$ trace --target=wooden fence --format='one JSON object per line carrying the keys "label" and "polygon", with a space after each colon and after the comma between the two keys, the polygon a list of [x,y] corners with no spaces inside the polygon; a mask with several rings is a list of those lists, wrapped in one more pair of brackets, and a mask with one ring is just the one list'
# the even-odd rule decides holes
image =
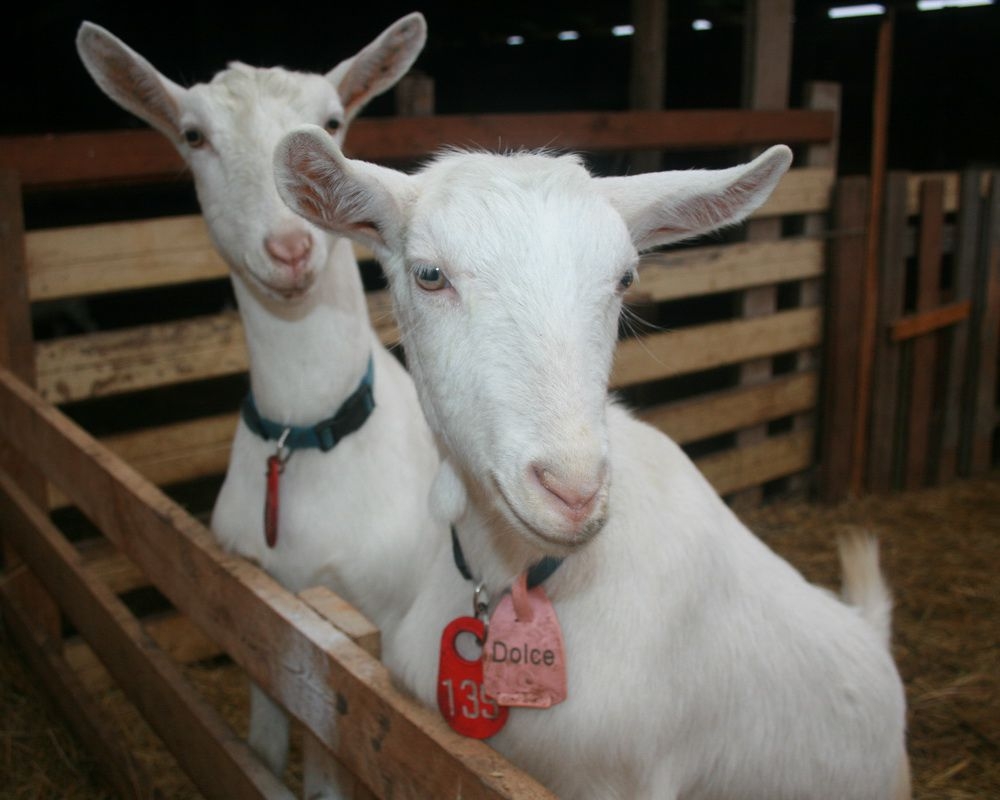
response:
{"label": "wooden fence", "polygon": [[[120,739],[96,711],[92,695],[112,680],[130,696],[207,797],[288,796],[183,677],[182,665],[224,653],[284,704],[306,732],[309,771],[325,769],[326,752],[337,756],[379,797],[543,797],[549,795],[483,745],[454,737],[435,716],[396,694],[379,664],[350,638],[374,648],[377,632],[322,588],[293,598],[253,566],[219,551],[207,529],[177,503],[204,518],[225,467],[248,362],[237,312],[224,308],[228,274],[197,215],[25,229],[21,202],[64,192],[178,180],[179,159],[157,133],[133,132],[6,140],[0,144],[0,369],[0,527],[6,550],[0,603],[14,633],[122,795],[154,796]],[[813,109],[783,112],[716,111],[358,120],[349,136],[352,154],[371,160],[410,161],[444,144],[516,147],[556,146],[596,153],[637,149],[723,149],[729,163],[778,140],[798,148],[799,163],[752,222],[751,237],[729,237],[647,256],[628,302],[648,330],[620,342],[612,382],[645,417],[686,445],[720,493],[755,501],[774,483],[809,476],[815,464],[815,425],[823,319],[818,285],[825,273],[825,220],[835,179],[831,156],[837,121],[835,87],[820,87]],[[45,314],[82,300],[90,310],[112,308],[115,324],[68,334],[42,330]],[[392,345],[398,337],[384,290],[369,292],[369,308],[382,340]],[[151,612],[125,602],[139,589],[153,585],[166,606]],[[336,736],[325,723],[338,707],[346,707]],[[260,641],[284,643],[279,649],[253,646]]]}
{"label": "wooden fence", "polygon": [[853,429],[858,357],[865,211],[869,183],[864,177],[841,181],[835,206],[836,237],[831,258],[824,430],[822,496],[835,500],[848,494],[850,464],[859,459],[865,466],[864,489],[875,491],[920,487],[986,471],[998,460],[998,337],[1000,333],[1000,172],[969,171],[934,175],[890,173],[886,187],[880,249],[877,328],[872,382],[871,422],[863,452],[856,452],[848,432]]}

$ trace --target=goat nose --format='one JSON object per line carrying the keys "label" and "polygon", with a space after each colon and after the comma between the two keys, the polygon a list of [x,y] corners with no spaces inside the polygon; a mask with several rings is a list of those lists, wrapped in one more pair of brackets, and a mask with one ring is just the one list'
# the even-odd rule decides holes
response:
{"label": "goat nose", "polygon": [[270,256],[277,262],[292,268],[303,265],[310,255],[313,243],[311,234],[307,231],[292,231],[269,235],[265,240],[265,247]]}
{"label": "goat nose", "polygon": [[532,464],[533,472],[539,483],[554,499],[558,505],[563,506],[560,510],[569,517],[581,519],[589,515],[593,509],[598,495],[606,480],[606,464],[602,463],[597,471],[590,477],[581,479],[561,476],[551,469],[539,464]]}

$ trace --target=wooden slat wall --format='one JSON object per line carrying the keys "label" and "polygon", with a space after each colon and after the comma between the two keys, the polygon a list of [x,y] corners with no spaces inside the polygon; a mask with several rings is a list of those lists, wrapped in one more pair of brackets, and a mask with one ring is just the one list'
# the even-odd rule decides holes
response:
{"label": "wooden slat wall", "polygon": [[[38,457],[54,482],[32,499],[44,509],[77,504],[99,524],[108,538],[82,542],[71,552],[46,533],[42,518],[17,501],[4,515],[27,513],[41,540],[32,568],[66,584],[64,602],[79,602],[80,631],[93,637],[108,625],[122,630],[118,671],[105,669],[94,641],[58,639],[58,614],[50,626],[61,653],[45,667],[91,689],[131,680],[127,663],[139,641],[161,654],[135,673],[134,688],[148,683],[164,696],[185,694],[169,664],[215,656],[223,648],[266,685],[280,667],[258,663],[259,653],[240,650],[255,637],[273,634],[301,613],[283,606],[262,614],[269,632],[231,632],[193,599],[192,578],[157,569],[162,561],[204,564],[175,525],[177,518],[101,448],[94,449],[18,388],[9,385],[8,401],[19,417],[0,424],[0,436],[27,448],[29,438],[50,442]],[[496,146],[500,130],[510,146],[550,145],[599,151],[651,143],[672,148],[824,142],[832,137],[835,113],[810,111],[785,113],[710,112],[535,115],[358,122],[352,135],[355,156],[408,159],[444,142]],[[32,304],[99,297],[113,301],[115,293],[225,280],[228,274],[198,215],[13,233],[22,258],[4,260],[18,269],[15,319]],[[204,380],[244,373],[248,360],[237,313],[225,312],[34,342],[19,333],[40,395],[50,403],[75,404],[185,385],[197,393]],[[647,255],[629,302],[646,310],[688,299],[820,280],[825,272],[822,235],[769,241],[706,245]],[[817,308],[793,308],[753,320],[721,320],[623,341],[615,368],[615,386],[626,388],[819,346],[823,316]],[[177,157],[157,133],[134,133],[4,142],[0,162],[14,158],[28,190],[108,182],[146,182],[180,178]],[[812,410],[819,392],[817,371],[811,366],[757,385],[661,402],[654,392],[640,414],[688,446]],[[121,432],[104,440],[107,447],[148,479],[163,486],[220,475],[227,465],[236,410]],[[808,469],[813,461],[812,433],[795,430],[742,449],[730,447],[699,458],[698,464],[721,493],[732,493]],[[826,165],[793,169],[756,218],[771,223],[783,217],[822,214],[828,209],[835,172]],[[455,765],[435,743],[429,759],[397,753],[413,775],[394,787],[394,796],[441,796],[452,793]],[[476,770],[472,792],[463,780],[463,796],[506,797],[511,786],[522,787],[526,797],[547,796],[497,763],[459,748],[458,763]],[[115,596],[148,585],[147,573],[180,610],[131,622],[118,614]],[[290,698],[284,702],[305,723],[307,743],[321,770],[330,740],[315,709],[331,706],[330,698]],[[333,749],[384,797],[383,762],[360,746],[370,735]],[[207,796],[264,794],[251,775],[224,774],[199,779]],[[236,569],[237,582],[253,579],[232,589],[241,604],[275,599],[273,584],[262,589],[249,565],[225,563],[207,569]],[[382,341],[392,345],[399,337],[386,291],[369,292],[369,312]],[[389,683],[382,675],[375,686],[358,687],[357,705],[379,713],[411,715],[380,694]],[[181,702],[192,723],[220,734],[209,713],[192,697]],[[309,623],[302,650],[312,658],[320,641]],[[23,601],[4,596],[6,610],[24,607]],[[82,695],[71,705],[86,718]],[[5,487],[4,497],[16,497],[17,487]],[[156,719],[163,709],[145,708]],[[218,753],[235,764],[233,753]]]}
{"label": "wooden slat wall", "polygon": [[[845,377],[854,382],[850,359],[857,361],[859,344],[844,336],[857,324],[847,299],[864,291],[854,260],[857,248],[838,240],[831,266],[831,313],[840,334],[829,333],[827,376],[833,396],[827,403],[828,424],[824,431],[824,498],[839,499],[849,492],[844,466],[860,456],[866,459],[865,489],[876,491],[920,487],[987,470],[995,463],[998,447],[997,375],[1000,328],[1000,251],[997,247],[1000,211],[996,197],[997,173],[969,171],[962,174],[931,173],[919,175],[896,172],[888,175],[880,250],[878,333],[875,340],[875,366],[871,397],[872,418],[867,434],[865,454],[859,455],[834,431],[834,421],[845,424],[850,391],[835,384]],[[847,219],[860,220],[860,202],[846,200]]]}

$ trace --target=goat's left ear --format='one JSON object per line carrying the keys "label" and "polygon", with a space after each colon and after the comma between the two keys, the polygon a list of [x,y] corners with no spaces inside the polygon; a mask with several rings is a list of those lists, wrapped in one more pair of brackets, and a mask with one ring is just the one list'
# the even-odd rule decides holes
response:
{"label": "goat's left ear", "polygon": [[337,89],[344,107],[346,120],[350,121],[365,104],[397,83],[408,71],[425,45],[427,32],[426,21],[420,12],[414,12],[401,18],[387,28],[373,41],[354,56],[339,64],[325,76]]}
{"label": "goat's left ear", "polygon": [[410,192],[410,178],[402,173],[369,163],[347,159],[324,130],[314,125],[305,125],[286,135],[278,144],[274,158],[275,177],[279,194],[293,211],[321,228],[355,239],[382,253],[398,242],[403,223],[401,205]]}
{"label": "goat's left ear", "polygon": [[701,235],[742,220],[765,202],[791,164],[792,154],[788,147],[777,144],[749,163],[728,169],[676,171],[597,179],[600,188],[625,220],[635,245],[640,250]]}

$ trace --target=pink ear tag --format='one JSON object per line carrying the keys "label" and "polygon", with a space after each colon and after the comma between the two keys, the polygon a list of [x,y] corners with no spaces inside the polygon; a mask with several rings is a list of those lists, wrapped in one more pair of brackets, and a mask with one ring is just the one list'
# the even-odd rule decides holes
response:
{"label": "pink ear tag", "polygon": [[474,617],[459,617],[448,624],[443,632],[441,642],[437,691],[437,700],[440,711],[450,726],[460,734],[477,739],[486,739],[499,732],[506,722],[509,712],[507,708],[503,708],[483,689],[483,663],[481,657],[474,660],[467,659],[457,650],[456,639],[460,634],[467,633],[476,637],[477,641],[482,642],[485,634],[483,621]]}
{"label": "pink ear tag", "polygon": [[525,573],[521,573],[509,594],[503,596],[490,619],[488,637],[483,654],[484,686],[487,695],[494,697],[501,706],[548,708],[565,700],[567,696],[567,687],[564,646],[560,626],[554,607],[541,586],[527,590]]}

